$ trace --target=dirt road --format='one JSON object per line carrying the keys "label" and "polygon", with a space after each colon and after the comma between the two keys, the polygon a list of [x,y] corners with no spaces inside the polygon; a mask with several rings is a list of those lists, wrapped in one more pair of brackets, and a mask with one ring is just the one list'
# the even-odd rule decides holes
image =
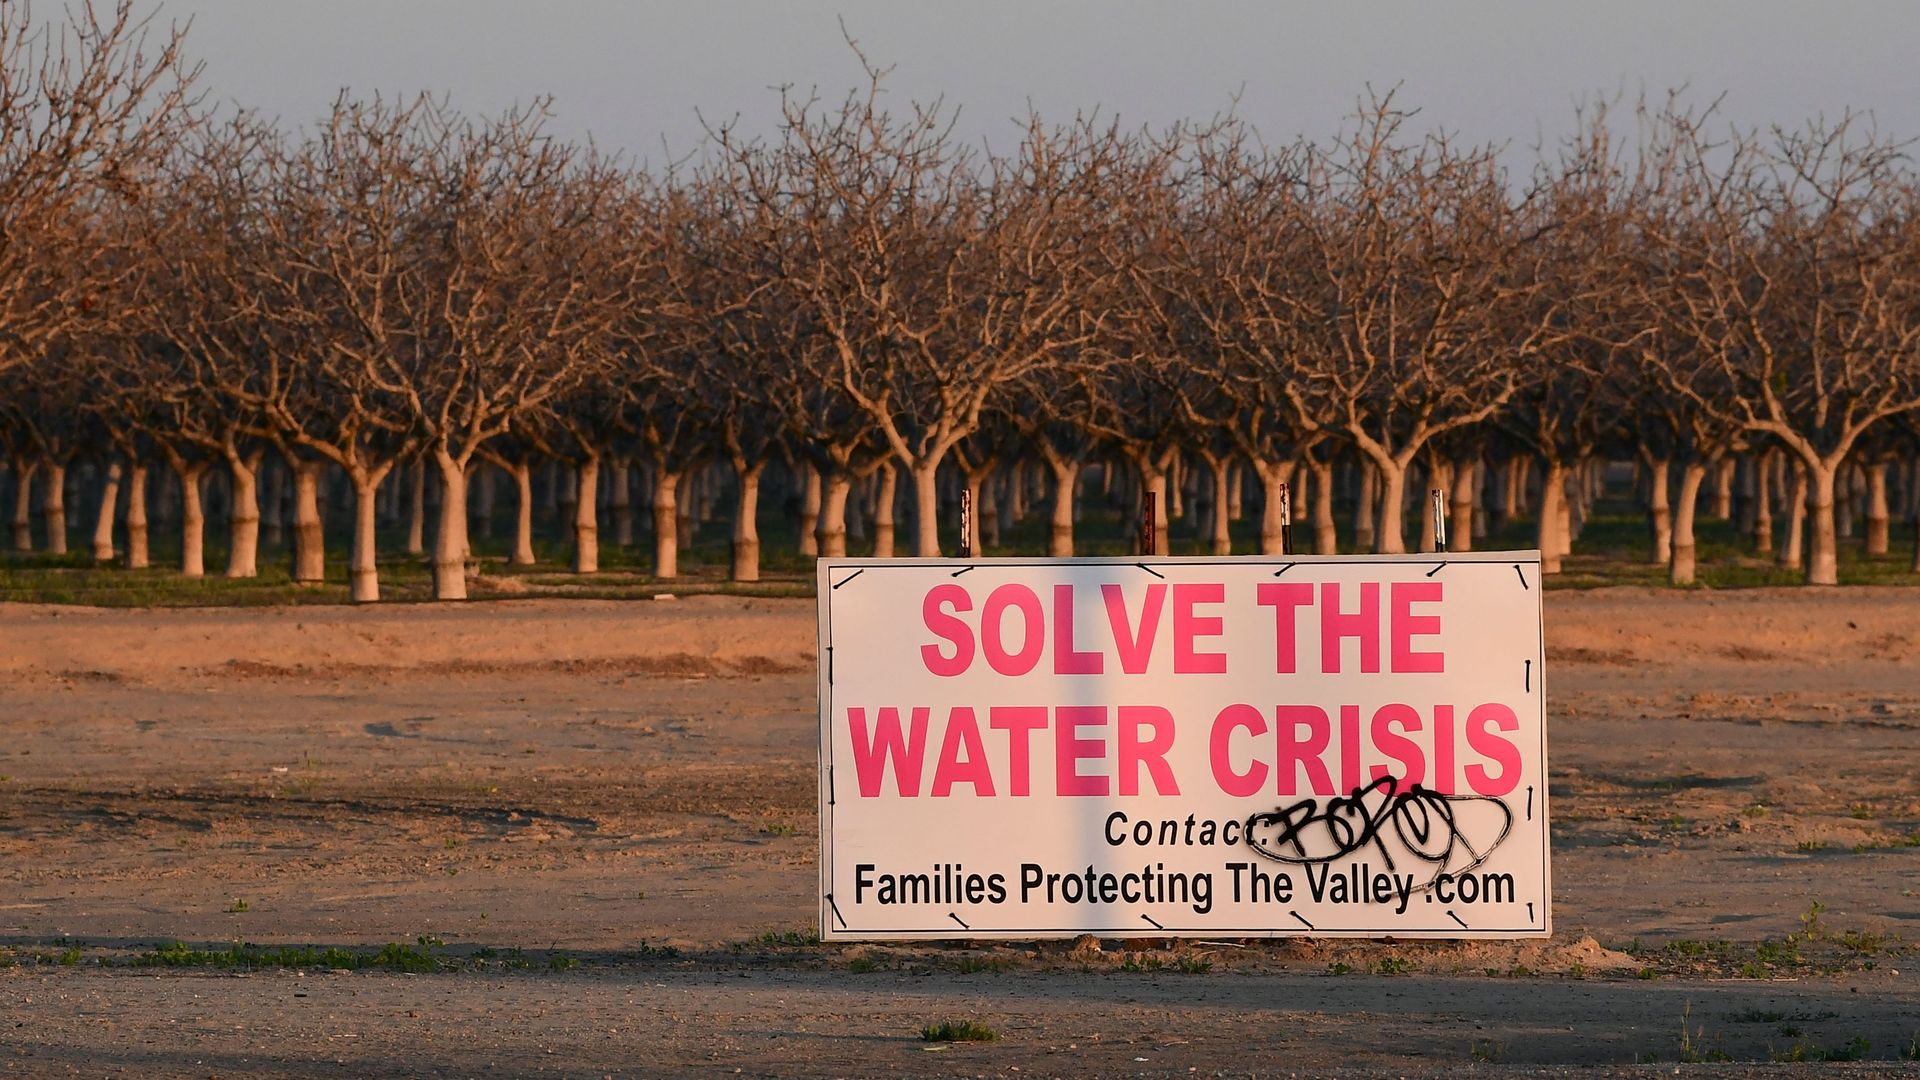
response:
{"label": "dirt road", "polygon": [[[1920,610],[1903,590],[1691,592],[1624,590],[1548,594],[1557,938],[1546,945],[1309,944],[1123,949],[826,949],[805,944],[814,906],[814,695],[811,603],[707,597],[655,603],[524,601],[445,607],[126,611],[0,606],[0,964],[0,1070],[117,1063],[136,1073],[223,1074],[260,1068],[329,1074],[648,1073],[705,1062],[767,1074],[1270,1071],[1483,1069],[1726,1054],[1742,1059],[1859,1053],[1894,1070],[1920,1022],[1920,764]],[[126,967],[164,942],[371,947],[400,942],[458,973],[163,973]],[[921,1024],[963,1013],[996,1028],[999,1042],[927,1052],[916,1039]],[[1683,1012],[1701,1032],[1691,1052],[1679,1043]]]}

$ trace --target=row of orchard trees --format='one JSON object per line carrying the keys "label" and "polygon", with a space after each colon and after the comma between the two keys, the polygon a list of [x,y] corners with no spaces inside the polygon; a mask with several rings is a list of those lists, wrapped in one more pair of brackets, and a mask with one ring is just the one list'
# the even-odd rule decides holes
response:
{"label": "row of orchard trees", "polygon": [[[1251,477],[1267,552],[1282,543],[1281,484],[1305,482],[1316,550],[1332,550],[1335,491],[1364,503],[1376,551],[1405,550],[1411,477],[1452,491],[1459,536],[1490,473],[1537,490],[1540,545],[1554,564],[1601,459],[1635,460],[1676,581],[1693,577],[1692,515],[1703,485],[1741,459],[1758,491],[1788,490],[1807,518],[1807,580],[1837,580],[1836,492],[1854,477],[1885,507],[1889,470],[1911,504],[1920,388],[1920,193],[1901,147],[1851,119],[1758,136],[1677,105],[1636,111],[1630,141],[1597,109],[1525,176],[1512,175],[1495,149],[1413,131],[1391,97],[1369,101],[1338,139],[1271,144],[1232,118],[1150,133],[1083,116],[1061,126],[1032,119],[1002,153],[961,143],[942,104],[888,109],[880,75],[843,101],[784,96],[778,134],[751,140],[723,127],[688,161],[647,170],[550,135],[539,107],[474,120],[435,100],[340,99],[316,126],[296,131],[196,107],[173,38],[155,47],[127,17],[48,31],[13,5],[1,10],[0,441],[23,509],[37,481],[46,513],[60,507],[71,462],[95,462],[102,497],[144,528],[152,469],[173,473],[187,572],[199,572],[205,478],[218,472],[231,523],[229,575],[255,573],[261,470],[274,461],[290,482],[297,580],[322,575],[321,488],[342,475],[353,493],[352,596],[377,599],[376,527],[383,492],[430,477],[440,494],[432,557],[438,598],[465,596],[470,477],[510,477],[522,508],[516,559],[525,560],[535,470],[558,462],[571,480],[575,569],[596,569],[601,490],[625,502],[636,461],[647,479],[659,576],[676,573],[678,499],[718,465],[732,473],[735,577],[757,577],[759,482],[771,461],[803,488],[822,555],[844,552],[850,499],[890,533],[896,484],[904,484],[917,555],[939,554],[942,485],[989,489],[1042,464],[1054,495],[1050,552],[1072,553],[1075,493],[1090,460],[1155,498],[1163,551],[1169,476],[1206,474],[1216,508]],[[1227,513],[1213,513],[1213,544],[1225,550]]]}

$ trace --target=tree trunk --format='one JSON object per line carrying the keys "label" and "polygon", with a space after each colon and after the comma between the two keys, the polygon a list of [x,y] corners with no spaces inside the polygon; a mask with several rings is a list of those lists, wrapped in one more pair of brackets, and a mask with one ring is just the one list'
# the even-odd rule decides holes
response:
{"label": "tree trunk", "polygon": [[296,583],[318,583],[324,580],[324,526],[317,502],[323,466],[318,462],[290,461],[289,466],[294,483],[293,541],[294,547],[291,578]]}
{"label": "tree trunk", "polygon": [[1876,462],[1867,466],[1868,488],[1866,514],[1866,554],[1871,555],[1887,555],[1890,549],[1890,517],[1887,490],[1888,462]]}
{"label": "tree trunk", "polygon": [[675,529],[679,550],[692,550],[696,533],[695,519],[696,505],[704,485],[701,468],[696,466],[681,473],[677,483]]}
{"label": "tree trunk", "polygon": [[1543,574],[1556,574],[1562,571],[1562,559],[1559,533],[1563,526],[1564,519],[1560,512],[1560,504],[1566,497],[1564,480],[1565,468],[1557,459],[1550,459],[1545,462],[1541,499],[1536,524],[1536,542],[1541,558],[1541,570]]}
{"label": "tree trunk", "polygon": [[34,550],[32,530],[31,500],[34,475],[40,471],[39,461],[30,462],[23,458],[16,457],[13,461],[13,468],[17,479],[12,520],[14,549],[19,552],[30,552]]}
{"label": "tree trunk", "polygon": [[1716,520],[1728,520],[1732,514],[1732,492],[1736,459],[1729,457],[1715,464],[1714,471],[1714,496],[1712,515]]}
{"label": "tree trunk", "polygon": [[938,488],[937,484],[939,457],[929,460],[923,460],[910,468],[915,499],[916,557],[940,557]]}
{"label": "tree trunk", "polygon": [[150,566],[147,497],[149,470],[145,463],[136,459],[129,462],[127,477],[125,522],[127,537],[126,565],[130,569],[144,569]]}
{"label": "tree trunk", "polygon": [[454,457],[443,449],[434,449],[433,454],[441,479],[441,493],[433,553],[434,599],[439,600],[465,600],[468,596],[465,565],[468,552],[467,523],[467,487],[466,462]]}
{"label": "tree trunk", "polygon": [[1752,458],[1753,491],[1751,496],[1752,518],[1751,539],[1756,553],[1765,555],[1772,552],[1772,494],[1775,451],[1769,450]]}
{"label": "tree trunk", "polygon": [[263,461],[262,472],[264,479],[264,503],[262,513],[266,544],[273,545],[284,543],[285,520],[284,515],[285,494],[284,490],[285,470],[270,461]]}
{"label": "tree trunk", "polygon": [[1672,559],[1673,525],[1669,489],[1671,464],[1668,458],[1650,459],[1648,470],[1648,510],[1651,541],[1650,562],[1670,566]]}
{"label": "tree trunk", "polygon": [[514,547],[509,559],[511,566],[532,566],[535,562],[531,536],[534,498],[532,482],[532,470],[530,462],[524,458],[513,463],[508,470],[515,483],[516,493],[516,517]]}
{"label": "tree trunk", "polygon": [[574,535],[573,572],[577,574],[589,574],[598,572],[598,525],[597,494],[600,460],[598,455],[589,455],[581,463],[575,472],[577,491],[573,506],[574,513],[572,529]]}
{"label": "tree trunk", "polygon": [[377,568],[377,532],[380,486],[392,466],[388,463],[373,469],[358,469],[348,470],[354,496],[353,511],[353,532],[349,564],[350,597],[356,603],[377,602],[380,598]]}
{"label": "tree trunk", "polygon": [[1310,516],[1314,534],[1314,554],[1338,555],[1338,541],[1334,510],[1334,467],[1331,461],[1325,462],[1309,457],[1306,464],[1312,476],[1312,504]]}
{"label": "tree trunk", "polygon": [[[845,508],[853,479],[841,469],[833,468],[823,478],[820,511],[815,535],[819,556],[824,558],[845,557],[847,553],[846,543]],[[928,473],[927,491],[921,491],[921,476],[915,475],[918,515],[929,521],[937,510],[929,507],[924,497],[932,492],[931,473]]]}
{"label": "tree trunk", "polygon": [[[801,500],[798,547],[801,557],[817,557],[819,552],[816,534],[821,507],[822,487],[820,472],[814,464],[807,462],[802,465],[801,488]],[[891,537],[889,533],[888,556],[891,557]],[[887,517],[892,518],[893,509],[890,504]]]}
{"label": "tree trunk", "polygon": [[1211,554],[1218,556],[1230,555],[1232,551],[1230,524],[1233,515],[1230,511],[1232,458],[1223,456],[1208,461],[1212,484],[1210,518]]}
{"label": "tree trunk", "polygon": [[120,462],[114,461],[109,464],[98,493],[96,518],[92,539],[92,554],[96,563],[111,563],[115,557],[114,536],[123,468]]}
{"label": "tree trunk", "polygon": [[629,458],[617,455],[611,460],[610,493],[609,508],[614,522],[617,545],[623,548],[631,547],[635,541],[637,523],[631,492],[631,464]]}
{"label": "tree trunk", "polygon": [[50,459],[46,464],[46,485],[43,493],[42,514],[46,536],[46,549],[49,554],[64,555],[68,552],[65,495],[67,471],[64,463]]}
{"label": "tree trunk", "polygon": [[1295,463],[1291,461],[1273,462],[1255,460],[1251,466],[1260,480],[1263,505],[1261,521],[1260,553],[1267,556],[1288,554],[1284,549],[1285,529],[1291,527],[1291,522],[1283,512],[1280,490],[1292,478]]}
{"label": "tree trunk", "polygon": [[407,466],[408,494],[408,526],[407,553],[414,556],[425,555],[426,482],[426,459],[424,455]]}
{"label": "tree trunk", "polygon": [[730,578],[742,582],[758,581],[760,577],[760,542],[757,526],[757,516],[761,478],[766,465],[764,458],[749,465],[744,457],[733,461],[737,483],[736,506],[732,527],[731,560]]}
{"label": "tree trunk", "polygon": [[1380,483],[1379,506],[1374,551],[1379,554],[1402,554],[1406,552],[1403,525],[1403,510],[1407,469],[1396,460],[1385,464],[1375,461]]}
{"label": "tree trunk", "polygon": [[676,578],[679,534],[678,523],[679,512],[677,501],[681,473],[668,470],[663,463],[656,463],[653,475],[652,512],[655,540],[653,577],[664,580]]}
{"label": "tree trunk", "polygon": [[1787,522],[1776,563],[1783,568],[1800,569],[1803,563],[1805,521],[1809,493],[1808,474],[1805,462],[1795,456],[1789,462],[1791,474],[1787,510]]}
{"label": "tree trunk", "polygon": [[[1048,456],[1047,464],[1054,482],[1054,488],[1049,520],[1049,533],[1047,554],[1051,557],[1072,557],[1075,549],[1074,527],[1076,495],[1079,475],[1082,465],[1079,459],[1066,456]],[[1013,501],[1013,494],[1020,489],[1020,477],[1017,468],[1009,482],[1009,502]]]}
{"label": "tree trunk", "polygon": [[1670,566],[1670,582],[1675,585],[1690,585],[1696,581],[1696,543],[1694,527],[1700,492],[1709,470],[1709,463],[1697,460],[1688,460],[1683,467],[1674,514],[1674,525]]}
{"label": "tree trunk", "polygon": [[[873,555],[877,558],[890,558],[894,556],[896,543],[896,528],[895,507],[898,497],[898,466],[890,460],[879,466],[872,518],[874,541]],[[812,482],[811,492],[817,517],[819,492],[817,470],[809,475]],[[810,535],[805,538],[811,542]]]}
{"label": "tree trunk", "polygon": [[251,578],[256,576],[261,518],[257,495],[259,466],[263,455],[257,451],[250,455],[228,454],[227,459],[232,492],[232,509],[229,520],[230,545],[226,576],[230,578]]}
{"label": "tree trunk", "polygon": [[188,464],[183,461],[174,464],[180,482],[182,507],[181,518],[182,537],[181,556],[181,573],[190,579],[204,576],[204,535],[205,515],[201,497],[200,478],[206,467],[203,463]]}
{"label": "tree trunk", "polygon": [[1379,479],[1376,468],[1370,459],[1361,456],[1358,466],[1360,474],[1359,487],[1354,508],[1355,550],[1368,551],[1373,549],[1375,542],[1375,513],[1378,501]]}
{"label": "tree trunk", "polygon": [[1806,583],[1813,585],[1837,585],[1837,545],[1835,503],[1837,463],[1809,464],[1810,499],[1809,512],[1809,535]]}
{"label": "tree trunk", "polygon": [[487,540],[493,537],[493,521],[496,505],[496,472],[483,463],[476,466],[470,479],[470,489],[473,489],[474,530],[480,539]]}
{"label": "tree trunk", "polygon": [[1476,456],[1454,462],[1449,508],[1450,514],[1448,545],[1449,551],[1464,552],[1473,551],[1476,477],[1481,469],[1480,459]]}

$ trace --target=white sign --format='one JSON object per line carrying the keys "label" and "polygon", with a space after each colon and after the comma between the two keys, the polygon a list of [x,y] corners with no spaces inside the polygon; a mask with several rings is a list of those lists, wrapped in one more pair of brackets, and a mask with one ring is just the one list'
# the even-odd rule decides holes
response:
{"label": "white sign", "polygon": [[831,939],[1034,938],[1082,935],[1517,937],[1550,933],[1542,630],[1538,554],[1513,552],[1372,557],[1032,559],[836,559],[820,561],[822,936]]}

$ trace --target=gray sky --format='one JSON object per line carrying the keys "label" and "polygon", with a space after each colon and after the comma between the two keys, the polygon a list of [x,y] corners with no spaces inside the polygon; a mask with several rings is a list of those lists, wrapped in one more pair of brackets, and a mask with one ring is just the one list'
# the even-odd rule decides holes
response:
{"label": "gray sky", "polygon": [[677,150],[693,149],[701,131],[696,109],[759,133],[771,130],[781,82],[842,94],[861,76],[840,35],[839,16],[873,59],[898,66],[889,89],[899,102],[942,94],[963,108],[961,132],[1005,144],[1029,101],[1050,117],[1096,107],[1136,124],[1215,114],[1240,95],[1239,111],[1272,139],[1334,132],[1366,86],[1402,85],[1402,102],[1420,107],[1422,120],[1480,139],[1527,145],[1565,130],[1576,98],[1690,85],[1699,101],[1725,92],[1727,116],[1745,123],[1797,123],[1817,113],[1870,108],[1885,132],[1920,135],[1920,3],[1756,0],[1635,0],[1331,3],[982,2],[978,0],[789,2],[590,0],[166,0],[165,17],[193,17],[192,49],[206,64],[204,88],[293,124],[315,118],[343,86],[361,92],[447,91],[468,112],[491,112],[545,93],[554,96],[559,129],[658,160],[663,137]]}

